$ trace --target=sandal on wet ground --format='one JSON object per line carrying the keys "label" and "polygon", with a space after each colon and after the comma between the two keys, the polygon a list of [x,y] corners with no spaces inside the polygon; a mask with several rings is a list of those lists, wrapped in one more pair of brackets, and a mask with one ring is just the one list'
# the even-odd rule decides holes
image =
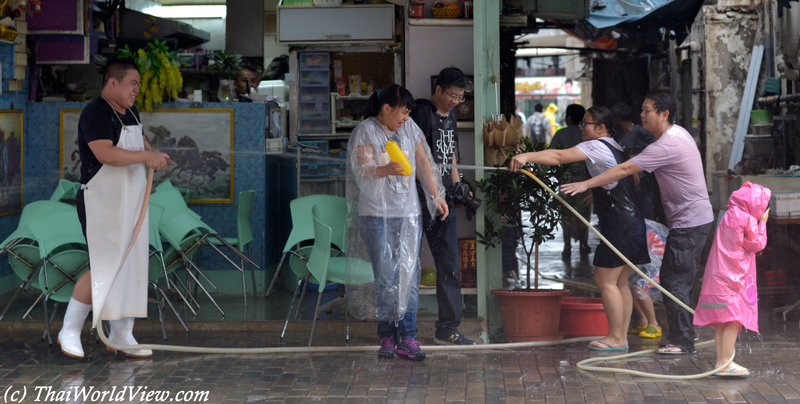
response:
{"label": "sandal on wet ground", "polygon": [[715,373],[716,376],[731,377],[742,377],[749,376],[750,374],[749,370],[739,365],[735,365],[731,367],[731,368],[724,372],[719,372]]}
{"label": "sandal on wet ground", "polygon": [[627,331],[628,334],[638,334],[642,332],[647,326],[648,325],[641,326],[637,326],[631,325]]}
{"label": "sandal on wet ground", "polygon": [[666,346],[659,348],[657,352],[658,354],[671,355],[680,355],[694,353],[697,351],[693,350],[685,350],[678,346],[670,344]]}
{"label": "sandal on wet ground", "polygon": [[644,338],[658,338],[662,336],[662,332],[661,327],[657,327],[649,326],[649,325],[639,333],[639,337]]}
{"label": "sandal on wet ground", "polygon": [[594,341],[607,346],[608,347],[599,347],[591,345],[587,346],[592,350],[599,351],[626,351],[630,348],[628,346],[620,347],[616,347],[600,339],[598,339]]}

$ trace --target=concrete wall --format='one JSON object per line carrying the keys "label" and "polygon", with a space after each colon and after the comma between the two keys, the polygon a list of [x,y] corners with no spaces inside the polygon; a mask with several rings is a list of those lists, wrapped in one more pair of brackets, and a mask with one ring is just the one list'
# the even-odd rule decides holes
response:
{"label": "concrete wall", "polygon": [[[704,55],[704,69],[706,96],[706,172],[723,171],[727,169],[747,76],[758,19],[757,13],[750,7],[750,2],[734,1],[725,1],[716,6],[704,6],[703,11],[705,26]],[[710,174],[707,174],[707,183],[710,184]]]}

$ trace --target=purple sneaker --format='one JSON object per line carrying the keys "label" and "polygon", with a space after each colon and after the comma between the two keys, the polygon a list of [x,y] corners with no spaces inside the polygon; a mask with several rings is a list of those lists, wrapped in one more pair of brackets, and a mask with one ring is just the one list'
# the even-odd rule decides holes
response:
{"label": "purple sneaker", "polygon": [[398,356],[404,357],[413,361],[421,361],[425,359],[426,355],[416,340],[412,338],[412,339],[405,340],[397,346],[396,352]]}
{"label": "purple sneaker", "polygon": [[395,346],[396,344],[393,338],[381,338],[380,343],[381,343],[380,347],[378,351],[378,357],[385,358],[389,359],[394,358],[395,352]]}

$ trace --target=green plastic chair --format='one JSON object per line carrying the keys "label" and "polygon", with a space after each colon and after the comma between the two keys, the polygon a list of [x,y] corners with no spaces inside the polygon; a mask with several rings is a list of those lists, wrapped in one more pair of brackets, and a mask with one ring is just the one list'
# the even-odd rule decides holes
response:
{"label": "green plastic chair", "polygon": [[[331,257],[330,251],[332,240],[332,228],[318,219],[324,211],[319,204],[312,208],[312,219],[314,223],[315,241],[307,265],[309,273],[319,280],[318,297],[315,310],[309,342],[309,346],[311,346],[323,291],[327,283],[352,284],[362,284],[374,282],[374,275],[370,264],[362,260],[343,257]],[[349,343],[349,316],[347,305],[345,310],[346,324],[346,339]]]}
{"label": "green plastic chair", "polygon": [[[170,289],[171,285],[168,275],[176,269],[179,265],[171,265],[171,271],[168,272],[164,259],[164,251],[162,241],[160,237],[159,226],[163,213],[163,208],[157,205],[151,204],[148,206],[149,212],[148,216],[149,220],[149,243],[152,250],[149,256],[148,267],[148,282],[150,286],[157,294],[155,299],[158,305],[158,312],[164,340],[168,340],[165,325],[163,312],[166,304],[170,307],[188,334],[188,328],[168,297],[162,287],[158,285],[157,280],[163,276],[167,285],[167,289]],[[176,286],[175,290],[184,302],[195,315],[196,313],[193,308],[181,293]]]}
{"label": "green plastic chair", "polygon": [[[252,260],[251,248],[250,245],[254,239],[253,236],[250,218],[255,192],[254,190],[239,192],[237,216],[237,238],[222,238],[227,242],[238,249],[243,254],[246,246],[248,257]],[[252,280],[254,300],[257,300],[257,287],[254,272],[254,267],[249,265]],[[218,247],[224,245],[218,238],[207,238],[205,243],[212,244]],[[242,271],[242,280],[243,294],[246,294],[246,288],[244,276],[244,271]],[[241,259],[241,269],[244,269],[245,262]],[[247,305],[245,297],[245,306]]]}
{"label": "green plastic chair", "polygon": [[[199,274],[215,289],[217,289],[216,285],[209,279],[191,259],[189,255],[197,250],[208,235],[216,235],[215,231],[194,216],[185,211],[172,210],[173,216],[168,216],[168,209],[158,203],[152,202],[151,198],[151,204],[164,208],[164,212],[159,227],[160,234],[170,245],[185,261],[191,268],[187,267],[187,273],[196,283],[212,302],[224,317],[224,312],[215,301],[208,291],[190,269],[192,268]],[[187,240],[194,240],[192,244],[187,244]],[[203,229],[207,232],[204,234],[200,233]]]}
{"label": "green plastic chair", "polygon": [[201,216],[196,213],[189,208],[179,190],[174,187],[169,187],[160,190],[152,194],[150,199],[151,203],[155,203],[164,208],[163,218],[170,218],[176,215],[184,213],[188,213],[200,220]]}
{"label": "green plastic chair", "polygon": [[191,197],[191,193],[192,193],[191,189],[185,188],[175,187],[168,178],[156,187],[156,192],[168,189],[174,189],[178,190],[181,194],[183,198],[185,203],[188,204]]}
{"label": "green plastic chair", "polygon": [[74,206],[60,202],[55,202],[47,200],[37,201],[26,204],[21,213],[17,229],[8,236],[0,245],[0,256],[4,253],[6,248],[14,245],[26,239],[33,240],[33,236],[27,226],[30,221],[51,213],[68,212],[78,212]]}
{"label": "green plastic chair", "polygon": [[86,240],[82,233],[77,211],[52,213],[30,221],[27,225],[37,243],[40,261],[39,286],[45,297],[43,304],[46,322],[46,334],[48,343],[52,344],[50,332],[50,322],[53,318],[48,318],[47,309],[48,302],[51,298],[63,302],[69,301],[74,285],[82,272],[88,269],[89,257],[86,251]]}
{"label": "green plastic chair", "polygon": [[[23,280],[22,284],[16,288],[14,293],[1,314],[0,312],[0,321],[3,318],[11,306],[17,295],[22,290],[28,290],[29,286],[39,290],[39,279],[37,275],[39,270],[40,259],[38,246],[30,244],[19,244],[7,248],[9,264],[16,276]],[[23,318],[23,320],[38,302],[38,299],[28,310]]]}
{"label": "green plastic chair", "polygon": [[[287,254],[291,254],[296,257],[302,257],[292,250],[295,246],[303,242],[314,239],[314,231],[313,222],[311,219],[311,210],[314,205],[317,205],[329,207],[342,221],[346,220],[347,214],[347,208],[346,199],[341,197],[328,195],[312,195],[292,200],[290,206],[292,221],[292,230],[285,244],[279,264],[264,297],[268,297],[275,283]],[[334,245],[341,251],[345,251],[345,234],[346,230],[344,226],[342,232],[335,232],[332,240]],[[301,258],[305,261],[305,256]]]}
{"label": "green plastic chair", "polygon": [[[0,316],[0,320],[2,319],[12,304],[20,290],[25,290],[32,285],[38,289],[38,265],[40,261],[38,257],[38,247],[31,245],[23,246],[35,242],[34,237],[27,225],[30,221],[51,213],[66,212],[77,212],[74,206],[59,202],[54,202],[47,200],[31,202],[25,206],[20,215],[17,229],[8,236],[0,245],[0,257],[5,254],[9,254],[9,262],[14,272],[24,282],[17,288]],[[26,317],[38,302],[35,302],[27,312]]]}
{"label": "green plastic chair", "polygon": [[62,199],[75,198],[76,194],[75,188],[72,181],[61,179],[49,200],[54,202],[58,202]]}

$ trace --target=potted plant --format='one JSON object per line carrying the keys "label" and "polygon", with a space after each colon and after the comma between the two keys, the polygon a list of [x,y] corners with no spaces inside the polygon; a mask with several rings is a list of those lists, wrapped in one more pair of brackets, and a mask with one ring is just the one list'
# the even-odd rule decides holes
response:
{"label": "potted plant", "polygon": [[183,79],[179,69],[180,65],[189,66],[188,62],[178,59],[177,52],[169,52],[166,42],[157,39],[152,43],[148,43],[146,48],[137,49],[135,56],[127,44],[118,54],[117,58],[130,58],[134,60],[139,68],[140,78],[140,91],[136,97],[137,105],[141,110],[143,103],[146,111],[151,112],[154,104],[159,105],[168,97],[178,99],[178,91],[183,87]]}
{"label": "potted plant", "polygon": [[237,53],[230,53],[226,54],[219,50],[213,57],[213,64],[210,64],[209,69],[211,72],[220,76],[219,83],[218,96],[219,102],[228,102],[234,99],[234,82],[241,67],[241,55]]}
{"label": "potted plant", "polygon": [[[558,332],[561,297],[571,292],[560,290],[540,290],[538,286],[539,269],[538,258],[538,248],[541,243],[553,239],[565,209],[559,201],[528,176],[508,171],[497,171],[478,182],[477,186],[484,194],[484,201],[487,211],[485,233],[477,233],[478,241],[487,246],[494,246],[502,241],[512,241],[514,245],[522,244],[527,257],[527,282],[518,281],[512,290],[492,290],[492,294],[500,297],[503,316],[504,333],[507,341],[516,342],[559,339],[564,335]],[[522,169],[529,170],[552,190],[569,179],[569,165],[551,166],[529,164]],[[530,138],[524,138],[518,152],[513,152],[504,162],[507,167],[510,158],[517,154],[545,150],[546,143],[532,143]],[[502,228],[492,219],[499,219],[508,227]]]}

